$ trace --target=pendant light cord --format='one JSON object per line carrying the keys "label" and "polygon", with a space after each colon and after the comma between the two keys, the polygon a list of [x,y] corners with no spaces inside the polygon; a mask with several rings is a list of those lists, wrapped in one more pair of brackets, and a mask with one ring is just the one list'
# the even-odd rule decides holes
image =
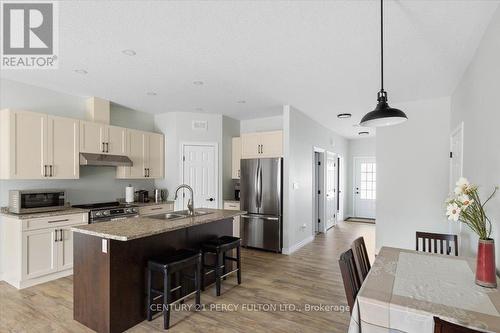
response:
{"label": "pendant light cord", "polygon": [[380,12],[381,22],[380,20],[381,24],[381,91],[385,90],[384,89],[384,58],[383,35],[383,0],[380,0],[380,6],[381,14]]}

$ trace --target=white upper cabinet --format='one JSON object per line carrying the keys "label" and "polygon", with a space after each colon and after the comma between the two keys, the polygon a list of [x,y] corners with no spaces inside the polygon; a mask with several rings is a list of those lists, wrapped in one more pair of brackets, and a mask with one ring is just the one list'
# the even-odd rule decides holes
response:
{"label": "white upper cabinet", "polygon": [[161,134],[141,131],[137,130],[127,129],[126,140],[127,148],[128,146],[127,156],[132,160],[133,166],[129,167],[117,167],[117,178],[133,179],[148,178],[156,178],[154,179],[164,178],[164,136]]}
{"label": "white upper cabinet", "polygon": [[232,179],[239,179],[240,177],[240,168],[242,152],[241,139],[240,137],[235,137],[233,138],[232,139]]}
{"label": "white upper cabinet", "polygon": [[158,179],[164,178],[164,136],[161,134],[151,133],[147,133],[148,141],[147,149],[148,147],[148,152],[146,157],[148,162],[147,165],[147,173],[149,178],[153,178]]}
{"label": "white upper cabinet", "polygon": [[273,131],[270,132],[245,133],[241,135],[241,159],[275,157],[283,157],[283,135],[282,131]]}
{"label": "white upper cabinet", "polygon": [[73,179],[79,177],[78,145],[79,135],[78,120],[25,111],[2,110],[0,116],[1,135],[0,139],[1,151],[0,174],[2,179]]}
{"label": "white upper cabinet", "polygon": [[106,137],[106,153],[114,155],[126,155],[127,151],[126,142],[126,128],[119,127],[115,126],[107,126]]}
{"label": "white upper cabinet", "polygon": [[102,154],[125,155],[127,150],[126,143],[126,128],[117,127],[94,122],[84,121],[80,121],[80,152]]}
{"label": "white upper cabinet", "polygon": [[79,121],[75,119],[51,116],[48,116],[48,149],[47,149],[49,170],[48,171],[50,178],[59,179],[75,179],[79,178]]}
{"label": "white upper cabinet", "polygon": [[106,125],[99,123],[92,122],[86,121],[80,121],[80,152],[101,154],[105,152],[106,130]]}

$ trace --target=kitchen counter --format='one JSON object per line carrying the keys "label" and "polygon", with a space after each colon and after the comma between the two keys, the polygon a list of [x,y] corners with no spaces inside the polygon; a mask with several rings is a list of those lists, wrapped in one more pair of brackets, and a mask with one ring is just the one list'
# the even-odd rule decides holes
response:
{"label": "kitchen counter", "polygon": [[[72,227],[74,244],[73,251],[74,264],[73,287],[73,299],[74,319],[97,332],[104,333],[122,332],[146,320],[146,307],[145,288],[147,283],[145,271],[149,261],[152,257],[173,255],[178,249],[190,249],[199,250],[204,242],[217,237],[233,234],[233,218],[245,213],[238,210],[225,210],[200,208],[199,211],[211,212],[210,214],[169,220],[154,219],[150,217],[141,217]],[[214,274],[204,274],[205,286],[214,281]],[[188,281],[186,293],[194,291],[194,284]],[[214,265],[214,256],[206,256],[207,264]],[[230,271],[233,267],[233,262],[229,261],[225,266]],[[178,294],[172,293],[173,300],[178,298]]]}
{"label": "kitchen counter", "polygon": [[17,214],[9,212],[8,207],[0,207],[0,215],[12,217],[19,219],[24,219],[43,218],[63,215],[74,214],[80,214],[87,213],[90,211],[86,209],[68,207],[60,210],[45,212],[32,213],[22,214]]}
{"label": "kitchen counter", "polygon": [[246,213],[245,212],[232,210],[208,209],[199,209],[211,213],[194,217],[189,217],[170,220],[155,219],[150,217],[142,217],[130,218],[122,220],[71,227],[72,231],[103,238],[121,241],[127,241],[150,236],[167,232],[220,220],[229,219]]}
{"label": "kitchen counter", "polygon": [[[154,202],[156,201],[152,200],[149,202],[138,202],[128,203],[126,204],[134,205],[138,207],[143,207],[155,205],[162,205],[171,204],[175,204],[175,201],[171,201],[167,200],[159,202]],[[124,200],[123,202],[125,203]]]}

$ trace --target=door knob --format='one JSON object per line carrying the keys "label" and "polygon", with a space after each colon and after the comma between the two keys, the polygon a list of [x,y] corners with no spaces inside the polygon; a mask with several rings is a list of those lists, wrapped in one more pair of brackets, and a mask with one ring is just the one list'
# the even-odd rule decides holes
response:
{"label": "door knob", "polygon": [[207,199],[206,200],[206,201],[210,201],[211,202],[215,200],[214,198],[209,198]]}

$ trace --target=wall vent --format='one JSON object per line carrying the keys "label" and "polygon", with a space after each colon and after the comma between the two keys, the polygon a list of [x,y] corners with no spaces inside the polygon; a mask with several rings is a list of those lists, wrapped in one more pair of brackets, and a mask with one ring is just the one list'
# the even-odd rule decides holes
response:
{"label": "wall vent", "polygon": [[208,127],[208,123],[209,122],[200,120],[196,120],[192,122],[192,129],[195,130],[200,130],[207,131]]}

